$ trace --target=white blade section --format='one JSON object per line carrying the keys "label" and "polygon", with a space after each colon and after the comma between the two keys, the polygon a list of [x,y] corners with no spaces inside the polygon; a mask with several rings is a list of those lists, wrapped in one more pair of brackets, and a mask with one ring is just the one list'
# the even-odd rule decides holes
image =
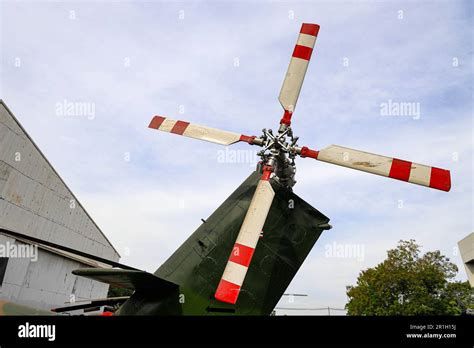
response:
{"label": "white blade section", "polygon": [[445,191],[449,191],[451,186],[450,171],[407,161],[366,152],[336,145],[331,145],[319,151],[316,158],[318,160],[350,168],[395,179]]}
{"label": "white blade section", "polygon": [[237,142],[242,141],[250,142],[253,137],[249,137],[241,134],[198,125],[183,121],[170,119],[162,116],[155,116],[150,123],[149,128],[180,135],[192,138],[206,141],[223,145],[230,145]]}
{"label": "white blade section", "polygon": [[287,73],[280,92],[279,100],[286,113],[289,114],[283,119],[291,120],[291,114],[294,110],[298,99],[303,82],[319,30],[319,25],[313,24],[303,23],[296,45],[291,58]]}
{"label": "white blade section", "polygon": [[227,264],[215,294],[215,298],[220,301],[235,304],[238,298],[239,293],[243,283],[254,252],[271,206],[275,193],[267,177],[264,175],[259,182],[233,248]]}

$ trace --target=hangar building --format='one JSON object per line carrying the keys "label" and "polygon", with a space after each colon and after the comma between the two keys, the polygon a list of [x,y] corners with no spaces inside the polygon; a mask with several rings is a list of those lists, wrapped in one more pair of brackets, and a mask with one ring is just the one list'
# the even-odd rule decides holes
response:
{"label": "hangar building", "polygon": [[[0,100],[0,227],[78,250],[117,262],[120,256],[105,235],[95,223],[17,120],[4,102]],[[25,240],[0,234],[0,299],[42,309],[48,309],[64,306],[64,302],[106,297],[109,285],[73,275],[72,270],[85,267],[108,267],[96,262],[46,246],[34,245]]]}
{"label": "hangar building", "polygon": [[474,233],[470,233],[470,234],[460,241],[458,243],[459,248],[461,256],[463,261],[470,285],[474,288]]}

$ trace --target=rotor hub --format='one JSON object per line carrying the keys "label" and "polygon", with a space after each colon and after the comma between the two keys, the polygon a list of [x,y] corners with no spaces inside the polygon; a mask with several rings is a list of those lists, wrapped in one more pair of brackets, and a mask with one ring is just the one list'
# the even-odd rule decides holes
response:
{"label": "rotor hub", "polygon": [[274,134],[272,129],[262,129],[262,136],[258,138],[263,148],[258,154],[261,159],[261,164],[268,167],[272,168],[273,178],[287,188],[292,188],[296,182],[294,178],[296,171],[295,161],[294,160],[298,152],[297,142],[299,138],[295,137],[290,126],[285,124],[285,127],[280,127],[278,133]]}

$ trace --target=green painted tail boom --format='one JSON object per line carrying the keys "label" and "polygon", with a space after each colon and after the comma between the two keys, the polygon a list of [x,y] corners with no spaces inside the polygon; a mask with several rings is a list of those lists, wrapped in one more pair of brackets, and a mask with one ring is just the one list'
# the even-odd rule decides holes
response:
{"label": "green painted tail boom", "polygon": [[258,243],[237,303],[233,305],[220,302],[214,299],[214,294],[223,272],[261,174],[254,171],[226,200],[175,252],[153,275],[177,286],[175,290],[161,291],[150,289],[138,289],[120,308],[116,314],[123,315],[269,315],[278,302],[322,232],[329,227],[329,219],[288,189],[272,180],[275,196],[262,235]]}

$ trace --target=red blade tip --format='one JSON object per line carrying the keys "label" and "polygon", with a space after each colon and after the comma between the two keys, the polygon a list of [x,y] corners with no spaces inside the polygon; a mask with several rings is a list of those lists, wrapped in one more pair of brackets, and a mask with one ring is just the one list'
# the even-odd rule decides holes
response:
{"label": "red blade tip", "polygon": [[317,36],[320,28],[321,27],[317,24],[303,23],[301,28],[300,33],[315,36]]}

